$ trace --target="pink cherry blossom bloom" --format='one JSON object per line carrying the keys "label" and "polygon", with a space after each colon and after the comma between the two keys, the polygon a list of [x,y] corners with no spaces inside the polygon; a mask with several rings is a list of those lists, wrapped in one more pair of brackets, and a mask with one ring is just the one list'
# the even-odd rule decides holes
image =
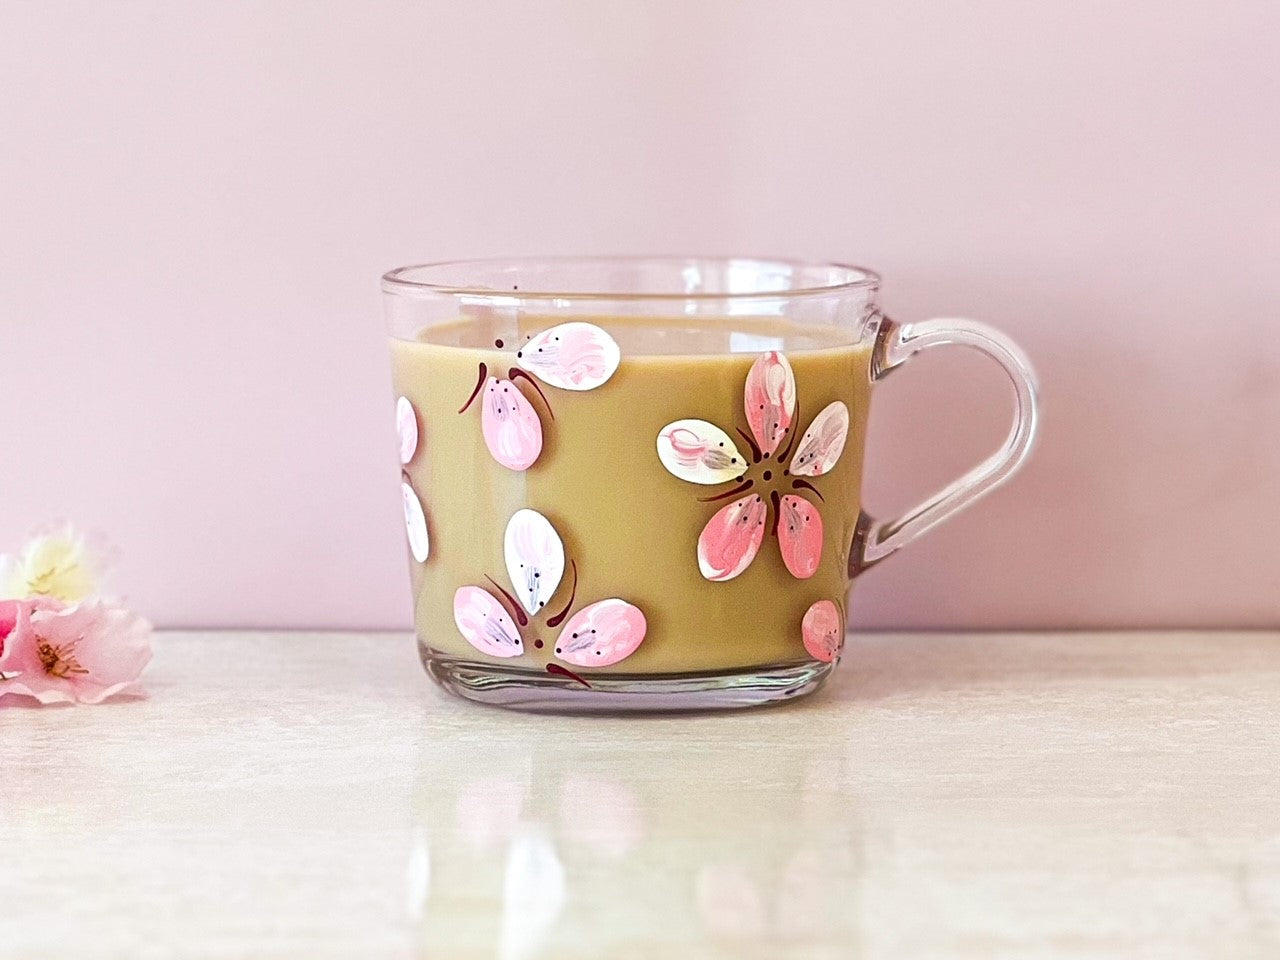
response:
{"label": "pink cherry blossom bloom", "polygon": [[846,443],[850,421],[848,407],[840,400],[823,407],[796,443],[796,424],[799,401],[794,373],[785,355],[775,351],[760,355],[749,370],[744,387],[744,413],[750,434],[738,427],[737,432],[750,446],[750,455],[743,454],[727,431],[703,419],[683,419],[670,423],[658,433],[657,450],[660,461],[673,476],[691,483],[709,486],[737,482],[730,490],[700,499],[709,502],[735,498],[709,518],[697,541],[697,562],[704,578],[720,583],[741,575],[752,564],[766,536],[776,535],[783,564],[796,579],[807,579],[815,575],[823,556],[825,537],[820,507],[803,493],[779,491],[807,491],[822,501],[822,494],[812,482],[835,468]]}
{"label": "pink cherry blossom bloom", "polygon": [[47,600],[18,603],[18,609],[0,608],[0,632],[11,622],[0,659],[0,671],[7,679],[0,683],[0,692],[33,697],[41,703],[97,703],[120,692],[140,692],[132,687],[151,658],[151,624],[127,609],[95,599],[71,605]]}

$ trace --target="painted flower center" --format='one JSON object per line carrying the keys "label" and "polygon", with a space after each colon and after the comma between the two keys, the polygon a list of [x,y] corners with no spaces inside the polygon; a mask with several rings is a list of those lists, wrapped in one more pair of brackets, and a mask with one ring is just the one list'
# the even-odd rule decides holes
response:
{"label": "painted flower center", "polygon": [[87,675],[89,671],[82,666],[74,655],[74,649],[79,641],[78,639],[66,645],[54,645],[42,637],[37,637],[37,654],[46,673],[55,677],[64,678],[71,674]]}

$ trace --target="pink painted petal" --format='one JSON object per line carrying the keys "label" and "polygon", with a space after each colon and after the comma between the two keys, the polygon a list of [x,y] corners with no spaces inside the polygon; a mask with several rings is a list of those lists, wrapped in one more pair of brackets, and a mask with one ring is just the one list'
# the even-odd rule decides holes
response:
{"label": "pink painted petal", "polygon": [[755,558],[764,537],[767,509],[761,496],[750,494],[735,501],[720,509],[708,522],[699,537],[697,551],[699,567],[705,579],[717,582],[729,580],[741,574]]}
{"label": "pink painted petal", "polygon": [[809,579],[816,571],[820,562],[823,545],[823,525],[821,515],[817,507],[804,498],[789,494],[781,498],[777,530],[780,550],[787,569],[798,579]]}
{"label": "pink painted petal", "polygon": [[456,591],[454,599],[454,620],[461,634],[474,647],[482,652],[493,656],[506,658],[518,656],[524,652],[521,638],[514,623],[500,602],[483,589],[472,586],[464,586]]}
{"label": "pink painted petal", "polygon": [[620,364],[620,350],[611,336],[601,328],[589,323],[575,321],[555,326],[533,337],[517,352],[517,364],[551,386],[569,390],[581,391],[595,389],[609,380]]}
{"label": "pink painted petal", "polygon": [[773,454],[793,420],[796,398],[796,385],[792,369],[784,354],[773,351],[761,355],[753,364],[747,376],[744,395],[745,414],[756,441],[764,454]]}
{"label": "pink painted petal", "polygon": [[561,580],[565,566],[565,553],[561,538],[546,517],[532,509],[521,509],[511,516],[506,529],[504,541],[505,562],[515,595],[528,613],[535,614],[550,600]]}
{"label": "pink painted petal", "polygon": [[844,629],[838,607],[831,600],[819,600],[810,606],[802,619],[802,635],[805,648],[810,655],[821,662],[832,662],[840,652],[843,643]]}
{"label": "pink painted petal", "polygon": [[686,419],[673,422],[662,428],[657,439],[658,456],[665,468],[676,477],[696,484],[717,484],[736,479],[747,467],[747,462],[728,434],[713,424],[699,419]]}
{"label": "pink painted petal", "polygon": [[400,458],[402,464],[407,464],[413,457],[417,449],[419,438],[419,432],[416,412],[407,397],[401,395],[397,401],[396,414],[396,420],[400,443]]}
{"label": "pink painted petal", "polygon": [[133,612],[117,605],[95,600],[69,605],[47,601],[32,604],[29,620],[29,635],[19,639],[21,624],[6,640],[4,672],[12,678],[3,688],[4,692],[30,696],[42,703],[97,703],[120,692],[138,692],[131,689],[151,657],[151,625]]}
{"label": "pink painted petal", "polygon": [[644,638],[647,627],[646,619],[640,609],[620,599],[612,598],[593,603],[572,616],[563,628],[556,641],[555,654],[562,660],[579,667],[609,666],[620,662],[636,650]]}
{"label": "pink painted petal", "polygon": [[817,477],[829,472],[836,464],[845,446],[849,425],[849,414],[847,406],[842,401],[833,401],[816,416],[797,446],[789,468],[793,475]]}
{"label": "pink painted petal", "polygon": [[406,482],[402,481],[402,494],[407,534],[412,555],[417,562],[422,563],[427,559],[429,552],[429,535],[424,511],[420,501],[412,487]]}
{"label": "pink painted petal", "polygon": [[542,449],[543,438],[541,422],[534,408],[512,381],[491,378],[487,380],[482,401],[482,430],[487,447],[496,461],[512,470],[521,471],[528,469],[537,459]]}

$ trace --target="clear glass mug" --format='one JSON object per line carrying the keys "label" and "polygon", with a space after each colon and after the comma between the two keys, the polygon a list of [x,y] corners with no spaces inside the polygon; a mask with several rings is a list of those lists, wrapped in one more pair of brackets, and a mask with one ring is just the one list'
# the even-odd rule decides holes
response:
{"label": "clear glass mug", "polygon": [[[877,307],[880,278],[868,269],[829,263],[674,257],[670,258],[545,258],[444,263],[393,269],[381,281],[389,327],[417,639],[423,664],[437,683],[466,698],[504,706],[561,711],[738,707],[781,700],[814,691],[839,661],[852,579],[1011,476],[1029,454],[1037,423],[1036,380],[1026,355],[1002,333],[970,320],[891,321]],[[864,444],[872,384],[920,350],[945,344],[972,346],[1000,363],[1014,386],[1015,416],[1006,444],[970,472],[901,517],[876,521],[860,508]]]}

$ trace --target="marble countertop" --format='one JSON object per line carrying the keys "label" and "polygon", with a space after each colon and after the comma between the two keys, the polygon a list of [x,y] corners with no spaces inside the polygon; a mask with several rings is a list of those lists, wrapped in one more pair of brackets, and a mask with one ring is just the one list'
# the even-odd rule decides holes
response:
{"label": "marble countertop", "polygon": [[0,708],[0,957],[498,958],[1017,958],[1273,958],[1280,955],[1280,636],[1269,634],[882,635],[852,639],[833,683],[809,700],[757,711],[693,716],[566,718],[513,714],[451,699],[430,685],[404,635],[190,633],[159,636],[148,700],[84,708]]}

